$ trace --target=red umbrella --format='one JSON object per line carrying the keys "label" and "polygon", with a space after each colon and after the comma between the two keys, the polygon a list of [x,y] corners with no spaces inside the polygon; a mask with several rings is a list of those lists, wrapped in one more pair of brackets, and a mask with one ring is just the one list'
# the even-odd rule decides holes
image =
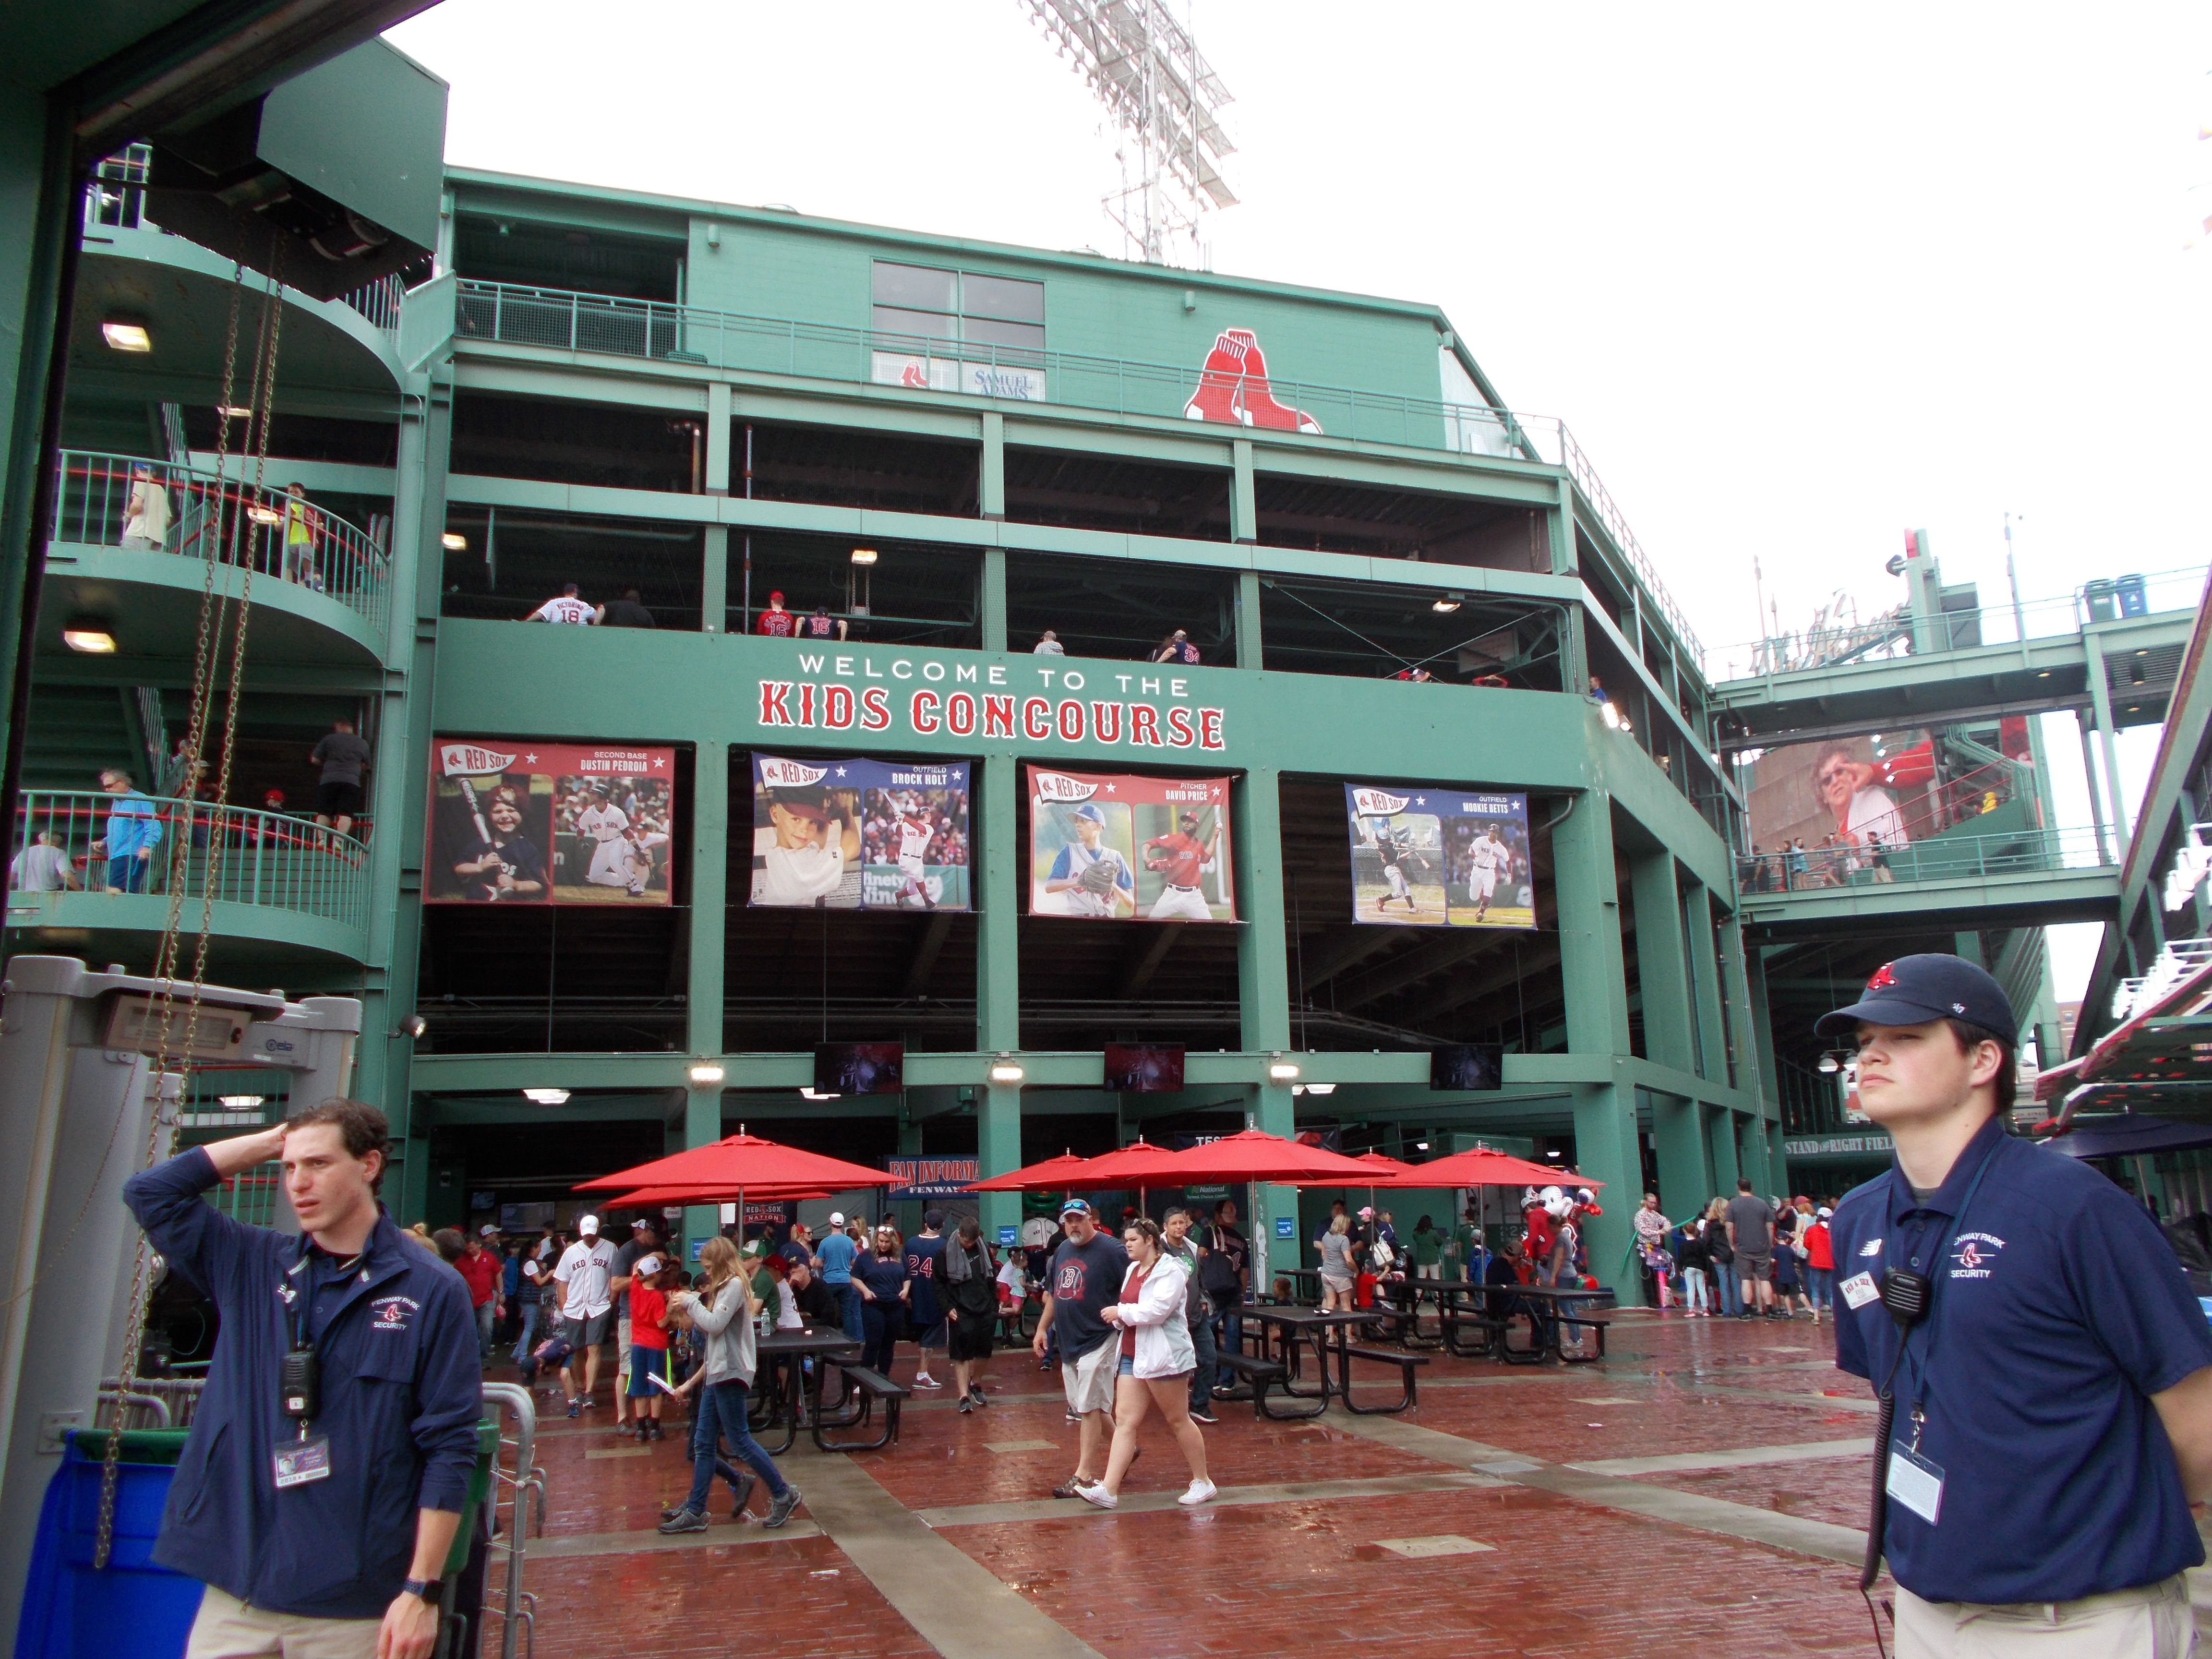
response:
{"label": "red umbrella", "polygon": [[969,1184],[966,1190],[972,1192],[1047,1191],[1065,1189],[1073,1184],[1061,1176],[1082,1167],[1089,1161],[1066,1152],[1036,1164]]}
{"label": "red umbrella", "polygon": [[828,1199],[834,1194],[828,1189],[811,1187],[793,1188],[778,1186],[750,1187],[743,1188],[686,1187],[648,1187],[606,1199],[602,1202],[605,1209],[638,1208],[655,1209],[668,1206],[701,1206],[735,1201],[742,1189],[748,1202],[776,1202]]}
{"label": "red umbrella", "polygon": [[1160,1172],[1186,1185],[1245,1182],[1292,1185],[1370,1185],[1376,1173],[1373,1164],[1256,1129],[1249,1129],[1171,1155],[1160,1165]]}
{"label": "red umbrella", "polygon": [[737,1135],[579,1184],[581,1191],[669,1188],[691,1192],[747,1192],[772,1188],[842,1190],[857,1187],[892,1185],[896,1178],[888,1173],[741,1133]]}
{"label": "red umbrella", "polygon": [[1605,1183],[1500,1152],[1479,1148],[1407,1166],[1405,1173],[1381,1182],[1377,1185],[1404,1188],[1540,1187],[1547,1185],[1600,1187]]}
{"label": "red umbrella", "polygon": [[1399,1176],[1411,1172],[1416,1167],[1375,1151],[1357,1155],[1355,1161],[1370,1169],[1370,1180],[1379,1185]]}
{"label": "red umbrella", "polygon": [[1140,1139],[1130,1146],[1083,1161],[1066,1171],[1064,1184],[1071,1188],[1094,1189],[1136,1186],[1141,1190],[1152,1185],[1177,1185],[1175,1160],[1180,1154]]}

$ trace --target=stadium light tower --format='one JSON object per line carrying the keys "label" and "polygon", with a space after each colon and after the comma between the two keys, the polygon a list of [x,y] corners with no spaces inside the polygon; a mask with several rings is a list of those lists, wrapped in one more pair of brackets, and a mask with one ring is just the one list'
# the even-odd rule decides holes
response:
{"label": "stadium light tower", "polygon": [[[1171,15],[1167,0],[1021,0],[1060,56],[1070,59],[1122,133],[1122,188],[1103,198],[1104,212],[1123,232],[1125,249],[1151,264],[1169,264],[1170,251],[1186,256],[1172,263],[1201,264],[1200,216],[1207,211],[1233,206],[1237,200],[1219,170],[1219,159],[1234,152],[1218,114],[1233,98],[1199,52],[1189,27]],[[1129,149],[1133,142],[1138,165],[1135,180],[1130,177]]]}

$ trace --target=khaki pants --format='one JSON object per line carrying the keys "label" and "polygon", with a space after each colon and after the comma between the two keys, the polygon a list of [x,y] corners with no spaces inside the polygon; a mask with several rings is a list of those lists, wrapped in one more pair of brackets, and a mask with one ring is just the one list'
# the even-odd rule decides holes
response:
{"label": "khaki pants", "polygon": [[381,1619],[323,1619],[276,1613],[248,1606],[214,1586],[208,1586],[190,1634],[185,1659],[374,1659]]}
{"label": "khaki pants", "polygon": [[1897,1659],[2185,1659],[2197,1652],[2195,1619],[2184,1578],[2179,1574],[2158,1583],[2060,1603],[1996,1605],[1926,1601],[1899,1586],[1895,1604]]}

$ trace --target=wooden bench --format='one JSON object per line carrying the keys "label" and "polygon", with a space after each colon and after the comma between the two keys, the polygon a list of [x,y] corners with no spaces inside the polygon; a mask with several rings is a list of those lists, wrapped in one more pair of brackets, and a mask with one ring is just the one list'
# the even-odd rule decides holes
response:
{"label": "wooden bench", "polygon": [[1326,1395],[1304,1403],[1302,1409],[1279,1410],[1268,1404],[1268,1389],[1288,1379],[1287,1369],[1281,1362],[1239,1352],[1224,1352],[1217,1355],[1217,1367],[1243,1379],[1250,1388],[1256,1418],[1264,1417],[1274,1420],[1294,1420],[1319,1415],[1327,1407]]}
{"label": "wooden bench", "polygon": [[1402,1391],[1401,1401],[1387,1405],[1364,1406],[1355,1403],[1350,1390],[1348,1365],[1343,1376],[1342,1401],[1347,1410],[1357,1414],[1387,1414],[1404,1410],[1415,1404],[1416,1370],[1429,1364],[1427,1357],[1356,1346],[1348,1346],[1340,1352],[1347,1358],[1401,1367]]}
{"label": "wooden bench", "polygon": [[[817,1447],[824,1451],[849,1451],[879,1449],[896,1441],[899,1431],[902,1402],[910,1396],[910,1390],[870,1369],[849,1364],[840,1365],[844,1386],[852,1389],[857,1404],[854,1411],[830,1419],[826,1413],[817,1413],[811,1431]],[[825,1429],[846,1427],[866,1428],[879,1401],[884,1407],[881,1431],[873,1439],[832,1441],[825,1436]]]}

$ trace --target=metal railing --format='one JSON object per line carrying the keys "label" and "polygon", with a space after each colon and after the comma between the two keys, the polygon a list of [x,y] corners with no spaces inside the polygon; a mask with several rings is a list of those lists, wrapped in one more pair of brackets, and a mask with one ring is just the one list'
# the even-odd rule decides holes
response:
{"label": "metal railing", "polygon": [[[160,228],[145,216],[145,185],[153,154],[150,144],[134,144],[99,163],[83,198],[82,223],[88,232],[101,228]],[[341,301],[363,316],[373,326],[387,332],[397,331],[399,308],[405,291],[403,279],[395,273],[341,296]]]}
{"label": "metal railing", "polygon": [[1310,428],[1338,438],[1534,461],[1566,469],[1620,546],[1659,611],[1701,661],[1705,650],[1581,447],[1557,417],[1299,381],[1207,363],[1180,366],[932,338],[545,288],[466,280],[460,284],[456,331],[464,338],[681,362],[726,369],[1044,401],[1121,413],[1210,420],[1291,431]]}
{"label": "metal railing", "polygon": [[[332,598],[380,631],[388,606],[389,574],[386,552],[362,530],[322,507],[276,489],[257,491],[243,482],[169,462],[82,451],[62,451],[49,538],[55,542],[139,549],[251,568],[257,574],[295,584]],[[142,532],[159,526],[159,537],[133,532],[134,525]]]}
{"label": "metal railing", "polygon": [[1770,853],[1738,860],[1743,902],[1748,905],[1781,903],[1847,888],[1860,889],[1881,885],[1972,882],[1996,876],[2118,867],[2104,854],[2094,828],[2022,830],[1983,835],[1948,834],[1923,842],[1878,848],[1808,848],[1802,853]]}
{"label": "metal railing", "polygon": [[1902,659],[1915,654],[1917,626],[1929,651],[1942,652],[2075,635],[2086,625],[2144,614],[2195,609],[2203,593],[2208,566],[2201,563],[2143,574],[2129,580],[2141,583],[2142,611],[2123,611],[2111,583],[2100,583],[2094,595],[2087,587],[2022,601],[2016,610],[2008,599],[1975,608],[1942,612],[1918,624],[1907,612],[1893,611],[1864,622],[1839,623],[1717,647],[1721,681],[1811,670],[1852,662]]}
{"label": "metal railing", "polygon": [[[184,799],[86,791],[23,791],[9,882],[9,921],[17,925],[34,908],[25,902],[29,892],[72,888],[87,892],[167,894],[180,884],[186,896],[183,925],[188,933],[198,929],[198,908],[211,860],[215,865],[214,896],[220,901],[290,912],[365,931],[368,920],[367,850],[360,841],[289,815]],[[60,857],[33,855],[45,848]]]}

